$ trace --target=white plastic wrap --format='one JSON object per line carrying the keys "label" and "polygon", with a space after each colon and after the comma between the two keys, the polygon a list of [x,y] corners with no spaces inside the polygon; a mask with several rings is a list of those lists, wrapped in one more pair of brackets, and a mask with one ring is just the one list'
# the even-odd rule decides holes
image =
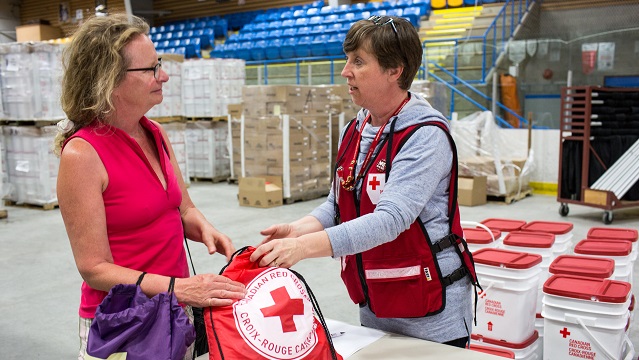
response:
{"label": "white plastic wrap", "polygon": [[514,157],[510,154],[521,153],[520,148],[526,148],[527,143],[514,143],[504,136],[495,121],[491,111],[477,112],[457,121],[451,122],[451,131],[457,147],[459,162],[459,176],[487,176],[487,194],[494,196],[514,195],[529,189],[528,185],[531,172],[534,168],[534,154],[531,148],[526,158]]}

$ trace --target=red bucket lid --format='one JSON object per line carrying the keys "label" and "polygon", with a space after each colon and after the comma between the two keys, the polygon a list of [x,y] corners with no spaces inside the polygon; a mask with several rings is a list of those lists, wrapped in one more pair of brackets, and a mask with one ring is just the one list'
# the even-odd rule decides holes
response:
{"label": "red bucket lid", "polygon": [[575,254],[593,255],[602,256],[628,256],[632,251],[632,244],[630,241],[622,240],[609,240],[585,239],[576,244],[573,250]]}
{"label": "red bucket lid", "polygon": [[631,290],[631,285],[627,282],[612,280],[591,278],[569,275],[557,274],[552,276],[544,283],[543,292],[548,294],[578,299],[598,302],[617,303],[623,303],[627,300]]}
{"label": "red bucket lid", "polygon": [[489,218],[482,221],[481,223],[491,229],[494,229],[506,232],[514,231],[519,229],[526,224],[526,221],[521,220],[517,220],[498,218]]}
{"label": "red bucket lid", "polygon": [[543,221],[533,221],[528,223],[521,228],[522,231],[529,231],[546,232],[551,233],[557,235],[561,235],[565,234],[569,232],[573,229],[573,224],[569,222]]}
{"label": "red bucket lid", "polygon": [[[463,230],[465,239],[468,243],[477,244],[488,244],[493,242],[493,237],[492,239],[490,235],[484,228],[464,228]],[[498,239],[501,235],[501,231],[497,230],[490,229],[495,239]]]}
{"label": "red bucket lid", "polygon": [[474,344],[470,344],[469,348],[470,350],[489,354],[500,357],[511,359],[515,359],[515,355],[512,351],[493,347],[485,346]]}
{"label": "red bucket lid", "polygon": [[550,233],[534,232],[514,231],[516,232],[510,232],[503,241],[505,245],[522,247],[537,248],[551,248],[555,241],[555,235]]}
{"label": "red bucket lid", "polygon": [[471,334],[471,339],[476,341],[480,341],[489,344],[496,345],[508,348],[515,349],[522,349],[527,347],[531,345],[539,338],[538,331],[534,330],[533,334],[527,339],[521,343],[513,343],[502,340],[491,338],[486,337],[482,335],[475,334]]}
{"label": "red bucket lid", "polygon": [[587,238],[592,239],[607,239],[626,240],[635,242],[639,239],[638,230],[634,229],[624,228],[614,228],[598,227],[594,227],[589,230],[587,234]]}
{"label": "red bucket lid", "polygon": [[523,252],[519,252],[502,249],[484,248],[473,253],[473,258],[475,263],[499,267],[514,269],[527,269],[541,263],[542,259],[541,255]]}
{"label": "red bucket lid", "polygon": [[615,267],[615,263],[613,259],[600,257],[593,257],[573,255],[560,255],[554,259],[547,270],[552,274],[563,274],[581,276],[604,279],[606,278],[610,278],[614,272]]}

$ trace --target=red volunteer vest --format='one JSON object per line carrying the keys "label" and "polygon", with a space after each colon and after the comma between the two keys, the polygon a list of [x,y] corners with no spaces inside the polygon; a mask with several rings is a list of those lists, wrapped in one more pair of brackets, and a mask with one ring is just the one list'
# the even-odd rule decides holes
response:
{"label": "red volunteer vest", "polygon": [[[404,318],[429,316],[441,312],[445,307],[445,287],[469,274],[473,284],[478,285],[472,256],[463,237],[457,201],[457,156],[455,144],[446,127],[438,122],[423,122],[395,132],[393,120],[389,136],[381,143],[380,149],[368,168],[363,170],[363,184],[358,202],[353,191],[347,191],[338,185],[338,198],[336,223],[348,221],[374,211],[377,202],[371,198],[378,198],[389,175],[393,159],[408,139],[422,126],[436,126],[445,131],[453,153],[453,163],[449,191],[449,218],[450,234],[442,239],[432,242],[421,220],[417,218],[409,228],[392,241],[378,246],[362,253],[347,256],[342,259],[342,270],[341,275],[352,301],[363,306],[367,305],[376,316],[382,318]],[[349,154],[357,153],[360,149],[354,149],[357,141],[349,141],[358,136],[355,121],[350,121],[337,155],[337,169],[348,166],[351,159]],[[464,264],[447,277],[443,277],[436,259],[436,253],[452,245]]]}

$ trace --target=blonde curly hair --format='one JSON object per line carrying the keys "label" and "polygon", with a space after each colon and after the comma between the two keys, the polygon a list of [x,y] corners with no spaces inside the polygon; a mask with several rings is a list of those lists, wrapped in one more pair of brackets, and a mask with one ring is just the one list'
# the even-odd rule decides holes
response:
{"label": "blonde curly hair", "polygon": [[112,101],[112,94],[114,90],[123,80],[126,74],[126,70],[129,66],[129,60],[124,55],[123,48],[139,35],[146,35],[149,31],[149,26],[142,18],[134,16],[129,17],[125,14],[114,14],[104,17],[92,17],[80,26],[74,34],[71,43],[63,52],[63,60],[64,74],[62,80],[61,103],[63,110],[73,125],[70,130],[59,132],[54,142],[54,152],[59,155],[64,142],[77,131],[96,120],[104,122],[105,116],[115,110]]}

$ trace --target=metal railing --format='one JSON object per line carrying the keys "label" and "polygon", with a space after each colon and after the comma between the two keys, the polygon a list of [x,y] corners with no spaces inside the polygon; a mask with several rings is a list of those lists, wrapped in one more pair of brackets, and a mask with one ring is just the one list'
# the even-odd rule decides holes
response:
{"label": "metal railing", "polygon": [[[524,118],[500,102],[489,97],[482,92],[478,90],[469,83],[459,78],[443,67],[433,62],[430,63],[443,72],[455,79],[455,84],[460,84],[464,86],[469,90],[478,95],[487,101],[492,103],[504,111],[515,117],[519,122],[521,124],[528,126],[528,121]],[[458,95],[483,111],[489,111],[489,109],[474,100],[453,85],[447,82],[440,77],[429,71],[428,75],[438,81],[442,83],[455,94]],[[496,113],[492,114],[500,126],[509,128],[513,128],[513,126]],[[450,113],[454,113],[454,102],[452,100],[451,105]]]}
{"label": "metal railing", "polygon": [[[495,67],[506,53],[509,43],[518,30],[521,24],[525,19],[536,0],[507,0],[505,4],[497,14],[494,19],[482,35],[469,36],[462,38],[441,38],[423,41],[424,53],[426,59],[428,56],[428,50],[441,42],[443,48],[447,44],[453,51],[453,66],[452,73],[459,78],[459,55],[460,45],[471,42],[480,42],[482,59],[481,70],[481,77],[477,79],[465,79],[469,83],[485,84],[491,77]],[[489,49],[492,49],[489,60],[488,55]]]}

